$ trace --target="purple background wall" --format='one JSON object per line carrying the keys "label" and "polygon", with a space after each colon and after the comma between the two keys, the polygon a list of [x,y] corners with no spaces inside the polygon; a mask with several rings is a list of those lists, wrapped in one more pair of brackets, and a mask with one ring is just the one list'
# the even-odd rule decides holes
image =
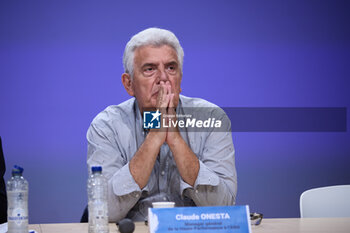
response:
{"label": "purple background wall", "polygon": [[[125,44],[133,34],[152,25],[172,30],[179,38],[185,51],[184,73],[182,86],[183,94],[203,98],[225,107],[350,107],[349,89],[350,65],[350,6],[348,1],[213,1],[73,1],[0,1],[0,134],[3,139],[7,170],[5,179],[9,179],[11,167],[17,163],[25,168],[25,176],[30,182],[30,223],[67,222],[78,222],[87,201],[86,192],[86,144],[85,133],[93,117],[108,105],[117,104],[129,98],[120,81],[122,70],[122,55]],[[266,217],[299,217],[299,196],[304,190],[321,186],[350,183],[350,136],[348,132],[329,133],[263,133],[233,132],[238,176],[238,191],[237,204],[249,204],[252,211],[262,212]]]}

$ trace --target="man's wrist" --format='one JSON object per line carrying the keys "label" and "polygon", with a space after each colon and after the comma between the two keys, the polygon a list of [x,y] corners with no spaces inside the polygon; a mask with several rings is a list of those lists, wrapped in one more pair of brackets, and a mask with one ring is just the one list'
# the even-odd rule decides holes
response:
{"label": "man's wrist", "polygon": [[152,130],[151,129],[146,138],[146,140],[148,139],[152,141],[152,144],[158,147],[159,147],[163,144],[165,140],[163,139],[162,135],[159,135],[163,132]]}
{"label": "man's wrist", "polygon": [[172,137],[167,136],[168,141],[167,139],[167,144],[168,144],[170,148],[172,148],[178,145],[183,141],[183,139],[179,131],[174,131],[176,132],[170,132],[173,134]]}

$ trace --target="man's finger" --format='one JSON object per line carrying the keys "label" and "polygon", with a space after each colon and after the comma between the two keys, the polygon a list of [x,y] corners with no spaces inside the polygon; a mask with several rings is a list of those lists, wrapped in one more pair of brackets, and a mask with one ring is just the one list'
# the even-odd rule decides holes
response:
{"label": "man's finger", "polygon": [[170,95],[169,110],[170,111],[172,112],[170,113],[174,113],[175,112],[174,108],[174,104],[173,99],[174,101],[174,95],[176,94],[173,93],[171,94]]}
{"label": "man's finger", "polygon": [[156,107],[159,108],[164,108],[164,102],[166,102],[166,87],[163,81],[160,84],[160,86],[158,94]]}

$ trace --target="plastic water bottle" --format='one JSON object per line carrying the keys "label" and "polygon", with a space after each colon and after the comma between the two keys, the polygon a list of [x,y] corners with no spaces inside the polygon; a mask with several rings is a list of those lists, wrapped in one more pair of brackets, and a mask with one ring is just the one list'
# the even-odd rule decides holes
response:
{"label": "plastic water bottle", "polygon": [[24,179],[22,175],[24,169],[15,165],[12,171],[12,176],[9,181],[8,179],[7,186],[8,212],[8,233],[28,233],[28,182]]}
{"label": "plastic water bottle", "polygon": [[88,201],[89,223],[89,233],[109,233],[108,218],[108,211],[107,188],[107,180],[102,174],[102,166],[92,166],[91,169],[91,174],[88,180]]}

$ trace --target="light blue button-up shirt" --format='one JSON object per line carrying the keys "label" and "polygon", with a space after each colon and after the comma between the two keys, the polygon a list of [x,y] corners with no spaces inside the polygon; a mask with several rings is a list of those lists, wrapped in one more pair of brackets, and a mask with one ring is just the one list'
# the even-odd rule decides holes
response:
{"label": "light blue button-up shirt", "polygon": [[89,168],[94,165],[102,165],[103,173],[108,178],[108,200],[109,222],[115,222],[127,217],[135,221],[144,221],[147,217],[147,211],[154,201],[174,201],[176,206],[234,205],[237,191],[237,181],[230,121],[222,109],[211,103],[202,99],[185,97],[180,94],[180,100],[176,110],[176,114],[189,115],[199,118],[208,116],[223,121],[219,131],[212,128],[202,130],[180,129],[181,135],[198,159],[200,166],[198,176],[193,187],[184,182],[178,171],[171,151],[166,143],[162,145],[147,185],[141,190],[130,173],[129,162],[142,144],[147,134],[143,127],[143,121],[135,98],[130,99],[116,106],[110,106],[96,116],[92,122],[87,132],[88,148],[87,164]]}

